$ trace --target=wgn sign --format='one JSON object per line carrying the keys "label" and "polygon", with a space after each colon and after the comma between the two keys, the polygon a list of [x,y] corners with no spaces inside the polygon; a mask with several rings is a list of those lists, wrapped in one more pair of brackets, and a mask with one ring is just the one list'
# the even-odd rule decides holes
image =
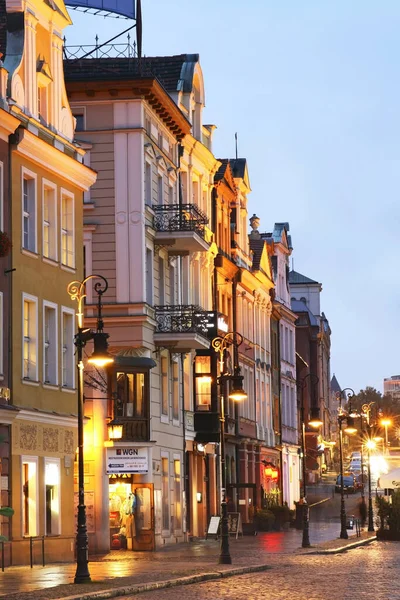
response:
{"label": "wgn sign", "polygon": [[108,475],[109,474],[127,474],[131,473],[138,474],[148,472],[148,449],[139,447],[121,448],[114,448],[107,448],[106,465]]}

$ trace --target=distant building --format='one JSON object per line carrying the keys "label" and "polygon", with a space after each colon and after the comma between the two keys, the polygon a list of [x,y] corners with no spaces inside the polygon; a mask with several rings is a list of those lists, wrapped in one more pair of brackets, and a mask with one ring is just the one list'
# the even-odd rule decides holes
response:
{"label": "distant building", "polygon": [[392,396],[393,400],[400,401],[400,375],[395,375],[384,379],[384,395],[388,394]]}

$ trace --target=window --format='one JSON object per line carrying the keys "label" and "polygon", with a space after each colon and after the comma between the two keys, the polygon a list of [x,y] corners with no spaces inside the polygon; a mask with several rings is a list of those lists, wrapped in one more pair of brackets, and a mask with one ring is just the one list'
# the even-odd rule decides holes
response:
{"label": "window", "polygon": [[56,188],[46,183],[43,183],[43,252],[43,256],[53,260],[57,260],[57,220],[56,216],[57,212],[56,193]]}
{"label": "window", "polygon": [[74,335],[74,311],[64,308],[62,310],[62,386],[65,388],[74,388],[74,347],[73,343]]}
{"label": "window", "polygon": [[170,299],[170,304],[174,306],[177,302],[177,290],[176,271],[175,264],[171,263],[169,269],[169,281],[170,295],[169,293]]}
{"label": "window", "polygon": [[174,361],[172,363],[172,396],[173,394],[172,401],[172,417],[174,421],[179,421],[179,367],[178,362]]}
{"label": "window", "polygon": [[206,411],[211,409],[211,356],[197,356],[195,358],[195,395],[196,403],[195,410],[200,411]]}
{"label": "window", "polygon": [[60,516],[60,459],[54,458],[44,458],[44,465],[45,487],[45,533],[47,536],[60,534],[61,523]]}
{"label": "window", "polygon": [[[88,167],[90,167],[91,163],[91,154],[89,150],[86,150],[86,152],[83,158],[83,164]],[[84,191],[83,198],[84,205],[85,204],[90,204],[91,202],[91,188],[90,188],[86,191]]]}
{"label": "window", "polygon": [[165,302],[165,262],[163,258],[159,257],[159,304],[164,306]]}
{"label": "window", "polygon": [[145,201],[146,205],[151,206],[152,204],[152,167],[150,163],[146,162],[145,165]]}
{"label": "window", "polygon": [[76,132],[83,131],[84,131],[85,127],[85,116],[83,112],[81,113],[74,113],[73,117],[74,116],[76,120],[75,130]]}
{"label": "window", "polygon": [[22,247],[32,252],[36,252],[37,248],[36,231],[36,176],[24,172],[22,182]]}
{"label": "window", "polygon": [[46,123],[48,119],[47,112],[47,87],[38,85],[37,92],[37,108],[38,120],[43,123]]}
{"label": "window", "polygon": [[147,407],[145,395],[145,385],[148,386],[148,378],[147,374],[138,372],[129,373],[121,372],[117,372],[117,396],[114,417],[141,418],[147,417]]}
{"label": "window", "polygon": [[0,340],[0,375],[3,375],[4,368],[3,357],[3,351],[4,353],[3,344],[3,338],[4,326],[3,303],[3,294],[4,293],[0,292],[0,333],[1,331]]}
{"label": "window", "polygon": [[4,231],[4,169],[3,164],[4,163],[0,162],[0,231]]}
{"label": "window", "polygon": [[175,506],[175,529],[182,529],[182,517],[181,494],[181,463],[180,459],[174,459],[174,484]]}
{"label": "window", "polygon": [[66,194],[65,192],[62,192],[61,203],[61,252],[62,264],[72,268],[76,267],[75,266],[74,239],[74,199],[73,195]]}
{"label": "window", "polygon": [[168,415],[169,401],[169,381],[168,383],[169,378],[168,357],[166,356],[161,356],[161,411],[162,415]]}
{"label": "window", "polygon": [[146,248],[146,300],[147,304],[152,305],[153,303],[153,254],[150,248]]}
{"label": "window", "polygon": [[158,196],[157,201],[158,199],[158,204],[161,205],[163,204],[163,177],[162,175],[158,175],[157,182],[157,186],[158,193],[157,191]]}
{"label": "window", "polygon": [[162,457],[161,462],[162,460],[162,529],[168,531],[169,529],[169,523],[170,519],[169,514],[169,461],[168,457]]}
{"label": "window", "polygon": [[44,302],[43,317],[43,381],[48,384],[57,385],[58,381],[57,373],[58,369],[57,335],[57,306],[51,303]]}
{"label": "window", "polygon": [[38,466],[36,457],[22,457],[22,535],[25,536],[38,536]]}
{"label": "window", "polygon": [[172,205],[174,202],[174,188],[171,184],[168,188],[168,201],[169,205]]}
{"label": "window", "polygon": [[38,327],[37,300],[36,298],[23,294],[23,379],[37,381],[38,379],[37,361]]}

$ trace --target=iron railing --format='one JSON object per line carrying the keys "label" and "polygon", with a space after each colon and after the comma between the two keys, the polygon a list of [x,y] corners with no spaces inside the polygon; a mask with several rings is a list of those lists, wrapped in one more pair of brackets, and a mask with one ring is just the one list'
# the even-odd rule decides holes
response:
{"label": "iron railing", "polygon": [[93,58],[97,59],[106,58],[136,58],[137,56],[136,42],[134,41],[131,45],[131,38],[128,33],[126,43],[120,43],[116,44],[106,43],[100,44],[98,35],[95,36],[95,44],[66,46],[66,38],[64,38],[64,58],[67,60],[76,60],[84,58]]}
{"label": "iron railing", "polygon": [[154,220],[154,227],[156,231],[163,232],[177,232],[182,231],[191,232],[195,232],[204,238],[205,236],[205,227],[208,223],[207,215],[200,210],[196,204],[174,204],[172,205],[153,205],[153,209],[155,213]]}
{"label": "iron railing", "polygon": [[208,313],[196,305],[159,305],[155,307],[156,329],[156,333],[196,333],[207,337],[208,327],[209,322]]}

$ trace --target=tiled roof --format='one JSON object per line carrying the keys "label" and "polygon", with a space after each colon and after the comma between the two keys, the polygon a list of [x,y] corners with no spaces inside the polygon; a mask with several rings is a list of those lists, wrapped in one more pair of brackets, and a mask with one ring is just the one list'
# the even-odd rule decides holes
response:
{"label": "tiled roof", "polygon": [[330,387],[331,391],[336,393],[341,391],[341,388],[339,384],[335,375],[334,373],[330,383]]}
{"label": "tiled roof", "polygon": [[318,322],[314,315],[308,307],[304,301],[292,299],[291,304],[291,308],[293,312],[297,314],[300,313],[307,313],[309,316],[310,324],[313,326],[318,326]]}
{"label": "tiled roof", "polygon": [[223,179],[226,172],[227,166],[228,168],[229,159],[218,159],[221,163],[221,164],[219,168],[214,177],[214,181],[217,182],[222,180]]}
{"label": "tiled roof", "polygon": [[289,284],[317,284],[320,283],[307,277],[293,270],[289,272]]}
{"label": "tiled roof", "polygon": [[172,92],[179,90],[186,92],[191,91],[194,68],[199,59],[199,54],[182,54],[173,56],[159,57],[145,57],[140,60],[136,58],[104,58],[68,59],[64,60],[64,71],[66,81],[75,81],[89,78],[93,80],[118,79],[129,79],[133,77],[156,77],[167,91]]}
{"label": "tiled roof", "polygon": [[229,161],[232,171],[234,179],[235,178],[244,178],[245,174],[246,166],[246,159],[244,158],[238,158],[236,159],[230,159]]}
{"label": "tiled roof", "polygon": [[260,263],[265,242],[263,239],[252,239],[250,236],[249,241],[250,248],[253,252],[253,262],[252,266],[253,270],[259,270],[260,268]]}

